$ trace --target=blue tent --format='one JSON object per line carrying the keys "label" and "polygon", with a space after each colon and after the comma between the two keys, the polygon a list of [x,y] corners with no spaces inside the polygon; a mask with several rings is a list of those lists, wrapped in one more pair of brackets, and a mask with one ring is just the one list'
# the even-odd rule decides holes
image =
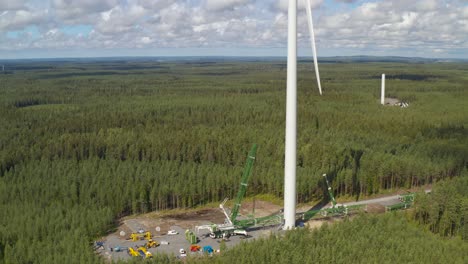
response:
{"label": "blue tent", "polygon": [[210,254],[213,253],[213,248],[212,247],[208,245],[209,246],[204,246],[203,248],[203,252],[206,252]]}

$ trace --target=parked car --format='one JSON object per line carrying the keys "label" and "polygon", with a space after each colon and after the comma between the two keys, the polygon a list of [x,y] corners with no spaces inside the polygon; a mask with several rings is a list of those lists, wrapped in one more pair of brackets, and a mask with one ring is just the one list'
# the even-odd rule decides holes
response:
{"label": "parked car", "polygon": [[167,234],[170,235],[176,235],[179,233],[175,230],[169,230]]}

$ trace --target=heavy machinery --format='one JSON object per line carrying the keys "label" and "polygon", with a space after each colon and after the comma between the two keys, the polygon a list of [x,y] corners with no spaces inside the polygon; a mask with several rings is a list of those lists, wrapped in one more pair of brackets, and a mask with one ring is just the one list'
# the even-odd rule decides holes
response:
{"label": "heavy machinery", "polygon": [[[240,219],[237,218],[240,210],[241,203],[245,195],[255,158],[257,146],[254,144],[248,155],[246,164],[234,206],[230,214],[224,206],[228,199],[226,198],[219,206],[225,216],[225,222],[222,224],[212,224],[197,226],[195,227],[196,234],[205,229],[210,231],[209,236],[212,238],[228,238],[232,235],[241,235],[248,236],[247,229],[252,227],[261,226],[269,226],[283,224],[283,217],[281,213],[279,214],[256,218],[251,216],[246,218]],[[311,219],[318,214],[324,216],[345,216],[354,211],[362,210],[366,206],[361,204],[355,205],[345,205],[337,203],[326,174],[323,174],[325,181],[329,197],[331,201],[331,206],[317,210],[311,210],[299,215],[299,218],[306,221]],[[400,196],[401,204],[395,205],[396,209],[400,209],[409,207],[414,199],[414,194],[410,194]],[[188,241],[193,244],[197,243],[195,234],[187,229],[186,236]],[[389,211],[394,209],[387,208]]]}
{"label": "heavy machinery", "polygon": [[247,234],[243,227],[238,225],[237,217],[238,215],[242,200],[244,197],[248,183],[249,178],[250,178],[257,148],[257,144],[254,144],[248,155],[240,186],[234,206],[230,214],[225,210],[224,205],[228,199],[227,197],[219,206],[226,218],[224,224],[216,225],[217,224],[209,225],[197,226],[196,229],[197,233],[201,230],[206,229],[210,231],[210,237],[215,238],[226,238],[237,233]]}
{"label": "heavy machinery", "polygon": [[156,240],[150,239],[149,239],[147,243],[145,243],[144,247],[148,249],[151,248],[155,248],[159,246],[160,245]]}
{"label": "heavy machinery", "polygon": [[224,206],[228,198],[225,199],[219,206],[226,218],[224,224],[216,224],[197,226],[195,231],[199,234],[200,230],[206,229],[210,231],[209,237],[214,238],[228,238],[232,235],[239,235],[248,236],[246,229],[253,226],[262,225],[280,224],[282,222],[282,218],[280,215],[276,215],[259,218],[255,218],[251,217],[246,219],[238,219],[238,216],[242,201],[245,195],[250,177],[251,176],[257,148],[257,144],[254,144],[249,152],[240,185],[234,205],[234,206],[230,214]]}
{"label": "heavy machinery", "polygon": [[131,247],[129,247],[127,252],[128,252],[129,255],[135,257],[136,257],[140,256],[137,250]]}
{"label": "heavy machinery", "polygon": [[99,249],[104,250],[105,248],[104,246],[105,242],[101,241],[95,241],[94,245],[94,249],[97,250]]}
{"label": "heavy machinery", "polygon": [[318,214],[322,215],[323,216],[344,216],[348,215],[349,212],[353,211],[358,210],[364,207],[363,205],[355,205],[349,206],[337,203],[333,193],[333,191],[330,185],[326,174],[321,175],[325,178],[326,185],[327,187],[327,191],[330,198],[332,204],[331,207],[319,209],[320,210],[311,210],[306,212],[302,214],[302,220],[309,220]]}
{"label": "heavy machinery", "polygon": [[151,258],[153,257],[151,252],[147,251],[147,249],[143,246],[141,247],[137,247],[139,248],[135,249],[131,247],[128,248],[128,254],[134,257],[141,257],[144,259]]}
{"label": "heavy machinery", "polygon": [[130,236],[130,240],[135,241],[144,240],[148,240],[148,241],[152,239],[152,235],[151,232],[147,231],[148,232],[140,233],[132,233]]}
{"label": "heavy machinery", "polygon": [[198,238],[197,237],[192,231],[188,230],[186,230],[185,233],[186,238],[188,242],[192,244],[196,244],[198,242]]}
{"label": "heavy machinery", "polygon": [[399,195],[398,198],[400,201],[400,203],[395,204],[388,206],[385,207],[386,211],[390,211],[401,210],[406,209],[411,207],[414,201],[415,195],[414,193],[406,193],[408,194]]}
{"label": "heavy machinery", "polygon": [[[309,220],[318,214],[325,216],[345,216],[349,213],[355,211],[361,210],[366,206],[362,204],[356,205],[342,205],[337,203],[334,197],[332,189],[325,174],[323,174],[326,182],[328,192],[332,205],[331,207],[318,210],[313,210],[306,212],[302,214],[302,220]],[[415,197],[415,193],[406,193],[408,194],[399,195],[398,198],[400,201],[400,203],[393,204],[385,207],[386,211],[392,211],[406,209],[412,206]]]}
{"label": "heavy machinery", "polygon": [[193,252],[197,252],[201,250],[201,246],[197,245],[191,245],[190,247],[190,251]]}
{"label": "heavy machinery", "polygon": [[324,216],[326,216],[330,214],[337,215],[347,215],[348,213],[348,209],[346,205],[341,204],[337,204],[336,200],[333,193],[332,189],[330,185],[326,174],[321,175],[325,178],[325,180],[327,187],[328,194],[329,194],[332,205],[331,207],[320,210],[320,213]]}

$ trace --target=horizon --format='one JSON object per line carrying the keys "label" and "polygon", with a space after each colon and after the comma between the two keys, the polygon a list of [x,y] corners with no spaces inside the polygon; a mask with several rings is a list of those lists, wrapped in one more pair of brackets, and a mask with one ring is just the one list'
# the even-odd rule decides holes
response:
{"label": "horizon", "polygon": [[[20,58],[6,59],[0,58],[0,62],[17,61],[56,61],[79,60],[114,60],[127,59],[130,61],[133,59],[137,60],[144,59],[166,59],[170,61],[172,59],[176,60],[179,59],[221,59],[225,58],[230,59],[247,59],[245,60],[254,59],[282,59],[286,60],[288,56],[257,56],[253,55],[249,56],[227,55],[209,55],[205,56],[199,55],[162,55],[160,56],[115,56],[85,57],[86,56],[78,57],[48,57],[26,58]],[[423,57],[390,56],[357,55],[342,56],[338,55],[339,56],[318,56],[318,60],[343,59],[361,59],[379,62],[393,59],[407,61],[415,60],[430,61],[438,62],[446,60],[453,61],[459,61],[463,62],[468,61],[468,58],[445,58]],[[298,56],[298,61],[312,61],[313,58],[306,56]]]}

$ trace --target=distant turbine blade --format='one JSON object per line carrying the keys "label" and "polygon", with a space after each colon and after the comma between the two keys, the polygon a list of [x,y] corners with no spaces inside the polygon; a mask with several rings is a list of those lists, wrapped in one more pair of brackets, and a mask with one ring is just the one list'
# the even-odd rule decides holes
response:
{"label": "distant turbine blade", "polygon": [[314,64],[315,68],[316,77],[318,85],[320,95],[322,95],[322,91],[318,66],[317,57],[317,53],[316,49],[314,32],[313,23],[312,17],[311,4],[310,0],[307,0],[306,4],[306,8],[308,24],[309,28],[311,44],[313,53]]}

